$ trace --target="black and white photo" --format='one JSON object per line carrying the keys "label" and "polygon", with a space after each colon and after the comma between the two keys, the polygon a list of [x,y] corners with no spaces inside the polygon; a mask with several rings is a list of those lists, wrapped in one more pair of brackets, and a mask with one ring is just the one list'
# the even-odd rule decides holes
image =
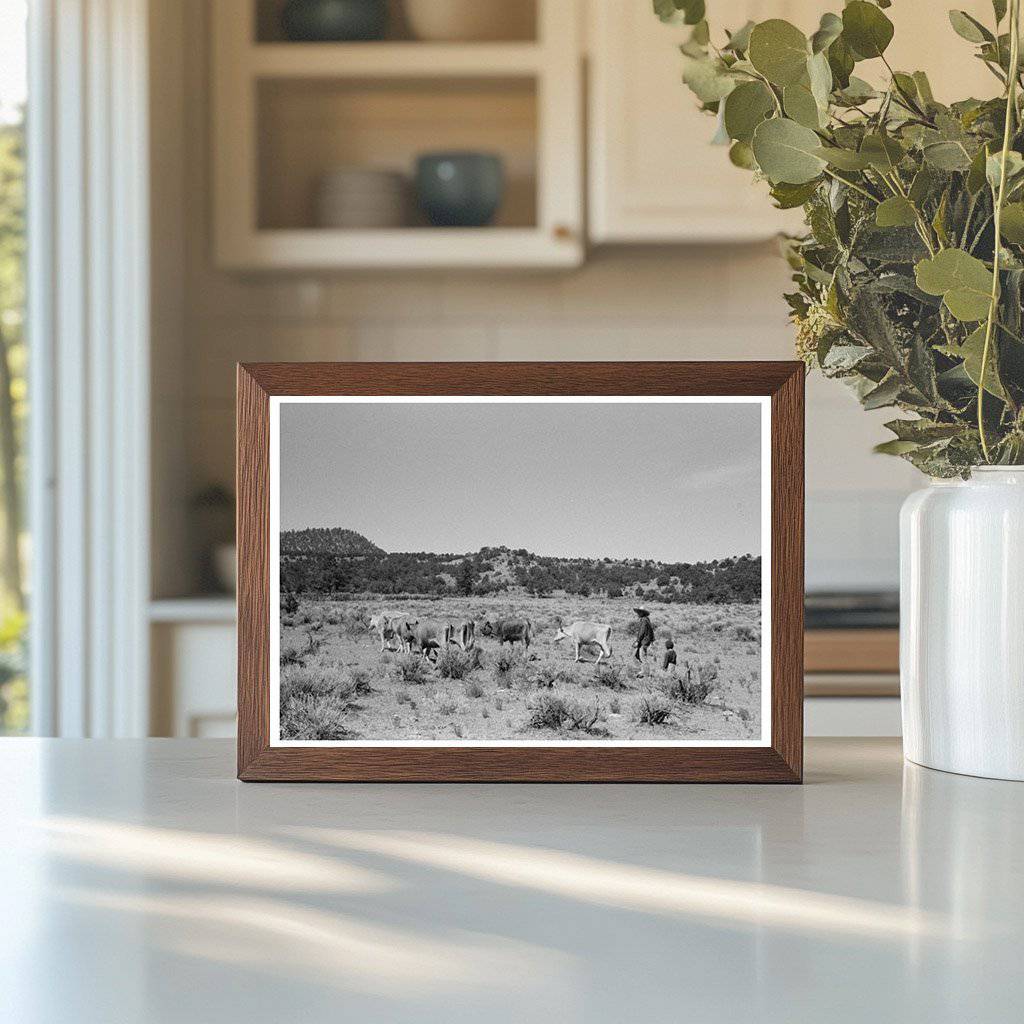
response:
{"label": "black and white photo", "polygon": [[764,744],[768,735],[770,666],[761,640],[767,628],[762,542],[766,500],[767,405],[760,398],[578,399],[368,398],[275,398],[271,408],[272,714],[276,744],[545,744],[710,745]]}

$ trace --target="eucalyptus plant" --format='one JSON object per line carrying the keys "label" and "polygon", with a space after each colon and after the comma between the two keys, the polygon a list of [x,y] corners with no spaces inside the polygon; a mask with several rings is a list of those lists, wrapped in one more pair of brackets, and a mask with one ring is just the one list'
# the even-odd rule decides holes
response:
{"label": "eucalyptus plant", "polygon": [[[906,414],[886,424],[895,436],[876,450],[904,458],[933,477],[968,476],[973,465],[1024,463],[1024,133],[1021,129],[1019,47],[1020,0],[993,0],[989,25],[958,9],[949,12],[950,27],[969,44],[996,81],[998,96],[939,103],[924,72],[894,70],[885,56],[895,30],[885,11],[891,0],[851,0],[840,13],[825,13],[811,36],[783,19],[749,22],[714,43],[703,0],[653,0],[659,18],[692,26],[683,47],[683,80],[718,125],[716,141],[729,145],[729,160],[768,182],[778,208],[803,207],[808,232],[784,242],[797,290],[786,296],[796,328],[798,353],[808,365],[851,386],[866,410],[892,406]],[[886,85],[877,89],[855,73],[864,62],[875,62]]]}

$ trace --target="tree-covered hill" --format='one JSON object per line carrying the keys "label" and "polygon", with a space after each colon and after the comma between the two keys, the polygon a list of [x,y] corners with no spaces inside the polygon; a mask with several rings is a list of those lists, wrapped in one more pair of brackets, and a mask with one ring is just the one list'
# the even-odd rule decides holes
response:
{"label": "tree-covered hill", "polygon": [[314,528],[291,531],[282,531],[280,537],[280,549],[282,557],[287,556],[372,556],[385,554],[382,550],[356,531],[340,528]]}
{"label": "tree-covered hill", "polygon": [[387,553],[356,532],[339,528],[281,532],[281,587],[283,591],[351,596],[362,594],[417,595],[523,593],[541,596],[551,594],[602,595],[649,601],[696,603],[757,602],[761,597],[761,558],[747,554],[706,562],[667,563],[636,559],[588,559],[539,556],[525,550],[491,546],[471,554]]}

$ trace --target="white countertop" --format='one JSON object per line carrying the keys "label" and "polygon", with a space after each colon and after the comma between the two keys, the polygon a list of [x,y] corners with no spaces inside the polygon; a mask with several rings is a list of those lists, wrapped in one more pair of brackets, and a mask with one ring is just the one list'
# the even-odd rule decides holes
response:
{"label": "white countertop", "polygon": [[902,763],[897,740],[809,740],[805,786],[243,785],[234,781],[234,745],[224,741],[70,741],[0,740],[0,1022],[14,1024],[294,1022],[681,1022],[1005,1022],[1019,1017],[1024,1001],[1024,785],[945,775]]}

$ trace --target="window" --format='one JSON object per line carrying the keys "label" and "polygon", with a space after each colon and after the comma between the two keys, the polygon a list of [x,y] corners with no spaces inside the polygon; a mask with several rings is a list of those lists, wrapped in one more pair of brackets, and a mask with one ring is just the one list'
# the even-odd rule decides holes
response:
{"label": "window", "polygon": [[5,0],[0,5],[0,734],[23,733],[29,728],[29,692],[26,662],[27,630],[26,562],[29,552],[25,515],[25,471],[24,442],[27,418],[25,319],[25,257],[26,245],[25,196],[26,24],[27,4],[22,0]]}

